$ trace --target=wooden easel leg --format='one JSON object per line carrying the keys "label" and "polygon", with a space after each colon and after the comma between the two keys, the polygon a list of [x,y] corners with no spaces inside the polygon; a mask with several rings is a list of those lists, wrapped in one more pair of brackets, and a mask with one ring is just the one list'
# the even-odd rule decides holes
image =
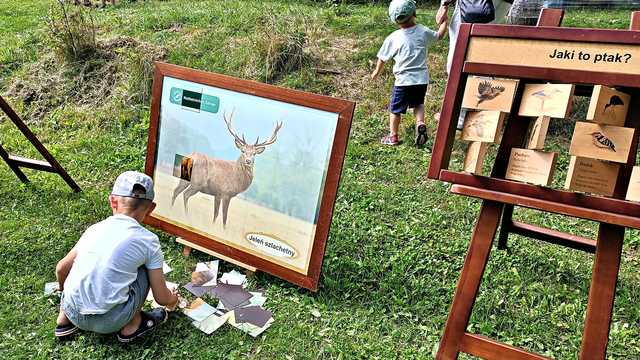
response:
{"label": "wooden easel leg", "polygon": [[25,183],[29,182],[29,180],[19,167],[15,163],[10,160],[9,155],[5,149],[0,145],[0,158],[2,158],[7,164],[19,179],[21,182]]}
{"label": "wooden easel leg", "polygon": [[452,303],[436,359],[442,360],[457,359],[460,345],[468,324],[482,278],[489,256],[492,245],[500,220],[504,204],[492,201],[484,200],[474,230],[465,261]]}
{"label": "wooden easel leg", "polygon": [[183,252],[182,253],[184,257],[186,257],[190,256],[190,254],[192,250],[192,248],[188,246],[184,246],[183,248]]}
{"label": "wooden easel leg", "polygon": [[501,224],[500,231],[498,239],[498,244],[497,246],[499,250],[506,250],[508,242],[508,236],[510,232],[511,228],[514,205],[509,204],[505,204],[503,211]]}
{"label": "wooden easel leg", "polygon": [[620,263],[625,228],[620,226],[600,223],[590,289],[580,356],[580,360],[593,359],[605,359],[610,327]]}

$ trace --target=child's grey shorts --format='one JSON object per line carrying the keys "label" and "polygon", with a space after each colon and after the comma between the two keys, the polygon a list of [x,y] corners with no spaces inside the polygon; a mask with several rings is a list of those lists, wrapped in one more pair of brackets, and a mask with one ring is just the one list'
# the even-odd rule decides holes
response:
{"label": "child's grey shorts", "polygon": [[140,309],[146,298],[150,286],[146,268],[143,266],[138,269],[137,279],[130,285],[129,296],[128,300],[124,303],[117,305],[106,313],[102,314],[83,315],[77,312],[74,305],[63,296],[61,300],[61,308],[70,321],[81,329],[98,333],[105,334],[114,333],[122,328],[132,320],[136,312]]}

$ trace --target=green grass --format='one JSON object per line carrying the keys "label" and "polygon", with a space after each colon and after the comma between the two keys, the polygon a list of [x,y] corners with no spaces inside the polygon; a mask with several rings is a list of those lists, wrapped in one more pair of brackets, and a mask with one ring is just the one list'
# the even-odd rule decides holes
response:
{"label": "green grass", "polygon": [[[176,315],[153,335],[129,346],[118,345],[113,337],[84,333],[71,342],[59,344],[52,337],[57,305],[42,295],[44,283],[54,279],[54,264],[71,248],[86,227],[110,215],[106,197],[114,177],[125,169],[143,169],[149,112],[147,104],[130,100],[137,88],[130,83],[138,78],[128,66],[136,50],[118,50],[117,81],[109,95],[94,101],[69,101],[65,96],[83,96],[61,86],[71,81],[60,74],[60,88],[45,89],[55,105],[38,117],[25,117],[39,137],[85,190],[75,195],[54,175],[27,171],[33,183],[22,186],[5,165],[0,167],[0,348],[0,359],[55,359],[120,358],[125,359],[216,358],[296,359],[301,358],[433,358],[444,324],[480,202],[449,194],[447,185],[424,178],[431,153],[411,147],[413,119],[403,119],[402,137],[405,144],[395,148],[379,146],[378,140],[386,130],[386,103],[393,79],[388,67],[379,84],[368,81],[369,65],[384,37],[395,29],[386,19],[385,6],[360,5],[326,6],[294,1],[172,1],[126,3],[96,12],[100,39],[127,36],[164,48],[171,63],[264,81],[264,32],[304,31],[312,60],[309,65],[274,80],[279,85],[350,98],[358,102],[326,252],[319,293],[312,294],[261,272],[252,284],[267,291],[267,307],[274,311],[275,323],[263,336],[253,339],[227,325],[209,337],[193,328],[184,316]],[[560,359],[575,359],[580,344],[593,256],[515,237],[509,252],[493,251],[471,322],[472,331]],[[4,94],[18,82],[39,80],[28,75],[52,52],[43,19],[48,10],[48,1],[6,0],[0,2],[0,91]],[[627,231],[608,352],[610,359],[640,358],[640,268],[638,231]],[[516,218],[593,238],[596,228],[591,222],[518,209]],[[208,258],[200,253],[184,259],[173,237],[156,230],[172,268],[169,280],[185,284],[196,261]],[[579,11],[566,15],[566,25],[626,28],[629,22],[627,11]],[[438,110],[445,83],[444,63],[447,47],[445,40],[431,49],[430,64],[434,95],[426,104],[429,115]],[[5,118],[0,121],[0,143],[13,152],[35,157],[34,151]],[[563,152],[558,169],[566,169],[568,142],[561,134],[550,138],[548,148]],[[33,105],[14,97],[9,99],[20,113],[33,114]],[[419,9],[419,21],[432,27],[435,8]],[[342,76],[316,75],[313,66],[340,69]],[[461,166],[462,146],[457,145],[453,166]],[[565,178],[560,170],[555,185]]]}

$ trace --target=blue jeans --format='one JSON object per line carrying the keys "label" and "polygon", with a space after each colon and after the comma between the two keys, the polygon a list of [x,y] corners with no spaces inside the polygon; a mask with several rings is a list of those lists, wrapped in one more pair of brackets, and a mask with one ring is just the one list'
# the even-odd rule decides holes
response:
{"label": "blue jeans", "polygon": [[132,320],[135,314],[142,306],[147,296],[150,286],[146,267],[143,266],[138,269],[137,279],[130,286],[129,293],[129,297],[127,301],[117,305],[104,314],[80,314],[75,308],[74,304],[63,296],[61,302],[61,306],[62,310],[70,321],[81,329],[98,333],[105,334],[113,333],[121,329]]}

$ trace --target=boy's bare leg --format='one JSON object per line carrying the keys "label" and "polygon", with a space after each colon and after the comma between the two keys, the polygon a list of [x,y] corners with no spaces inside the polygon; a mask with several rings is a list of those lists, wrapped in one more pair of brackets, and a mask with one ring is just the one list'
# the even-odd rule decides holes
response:
{"label": "boy's bare leg", "polygon": [[416,119],[416,123],[417,125],[426,123],[425,122],[425,115],[424,104],[422,104],[414,108],[414,114]]}
{"label": "boy's bare leg", "polygon": [[396,114],[390,113],[389,119],[390,135],[393,136],[398,134],[399,125],[401,120],[401,116],[400,114]]}
{"label": "boy's bare leg", "polygon": [[[120,332],[123,336],[127,336],[132,334],[139,328],[141,321],[141,310],[144,304],[144,302],[142,302],[140,306],[137,310],[132,320],[121,329],[120,328]],[[149,289],[145,295],[145,299],[147,297],[148,293],[148,292],[152,290],[149,287]]]}
{"label": "boy's bare leg", "polygon": [[65,313],[61,310],[60,310],[56,321],[56,325],[61,326],[67,325],[70,324],[70,320],[67,317]]}
{"label": "boy's bare leg", "polygon": [[135,314],[132,320],[120,330],[120,333],[125,336],[131,335],[132,334],[139,328],[141,321],[141,309],[138,309]]}

